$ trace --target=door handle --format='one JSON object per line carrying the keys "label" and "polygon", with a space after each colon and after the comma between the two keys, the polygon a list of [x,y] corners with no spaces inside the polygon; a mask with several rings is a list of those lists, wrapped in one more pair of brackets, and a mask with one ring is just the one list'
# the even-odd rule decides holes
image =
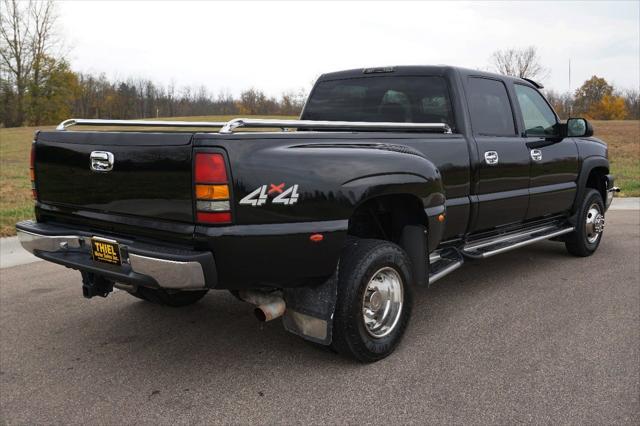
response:
{"label": "door handle", "polygon": [[541,161],[543,157],[542,152],[541,150],[537,149],[532,149],[530,152],[530,153],[532,160],[537,161]]}
{"label": "door handle", "polygon": [[484,157],[486,164],[490,165],[494,165],[498,163],[499,159],[499,154],[495,151],[488,151],[484,153]]}

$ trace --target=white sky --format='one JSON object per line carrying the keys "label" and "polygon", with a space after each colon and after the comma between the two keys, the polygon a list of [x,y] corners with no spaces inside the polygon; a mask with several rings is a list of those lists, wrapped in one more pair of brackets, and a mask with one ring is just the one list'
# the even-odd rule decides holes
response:
{"label": "white sky", "polygon": [[205,86],[215,93],[225,89],[236,95],[244,88],[257,87],[274,96],[287,89],[309,89],[318,74],[342,69],[389,65],[444,64],[478,68],[487,68],[493,50],[536,45],[544,65],[552,72],[544,82],[546,87],[562,91],[569,90],[568,62],[571,58],[571,90],[595,73],[620,87],[638,89],[640,76],[640,1],[590,2],[357,2],[178,2],[121,2],[75,1],[58,3],[59,20],[64,37],[71,48],[70,61],[76,71],[103,72],[111,78],[145,77],[167,84],[172,80],[178,85]]}

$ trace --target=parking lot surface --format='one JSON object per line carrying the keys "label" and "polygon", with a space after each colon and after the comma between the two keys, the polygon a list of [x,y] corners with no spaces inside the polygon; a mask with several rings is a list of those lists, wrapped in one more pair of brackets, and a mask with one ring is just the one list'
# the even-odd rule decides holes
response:
{"label": "parking lot surface", "polygon": [[562,243],[544,242],[482,261],[469,262],[430,288],[416,290],[413,317],[403,342],[393,356],[372,365],[360,365],[284,332],[279,320],[264,324],[256,322],[250,306],[221,291],[213,291],[197,305],[177,309],[150,305],[118,290],[107,298],[82,299],[79,273],[44,261],[0,270],[0,423],[14,424],[249,423],[343,423],[367,422],[399,424],[488,423],[550,423],[639,424],[640,416],[640,211],[609,211],[604,239],[597,253],[588,259],[568,256]]}

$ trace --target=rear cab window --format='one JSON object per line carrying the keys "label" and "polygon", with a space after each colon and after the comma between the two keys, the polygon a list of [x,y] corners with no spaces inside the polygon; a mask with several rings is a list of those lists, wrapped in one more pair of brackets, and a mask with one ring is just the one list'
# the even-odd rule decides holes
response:
{"label": "rear cab window", "polygon": [[468,80],[468,103],[472,126],[474,134],[482,136],[512,136],[516,135],[516,130],[514,118],[506,87],[502,81],[479,77],[470,77]]}
{"label": "rear cab window", "polygon": [[318,81],[304,109],[303,118],[309,120],[388,122],[445,123],[454,128],[453,114],[447,81],[444,77],[434,76],[377,76],[334,80]]}

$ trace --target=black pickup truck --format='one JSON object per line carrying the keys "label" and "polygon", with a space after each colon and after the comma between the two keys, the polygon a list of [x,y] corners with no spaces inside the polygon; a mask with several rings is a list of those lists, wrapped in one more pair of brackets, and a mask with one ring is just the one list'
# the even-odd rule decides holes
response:
{"label": "black pickup truck", "polygon": [[[179,307],[199,301],[210,289],[225,289],[253,305],[261,321],[281,317],[287,330],[365,362],[379,360],[394,351],[410,320],[413,288],[430,284],[461,266],[465,260],[484,258],[548,238],[565,244],[571,255],[591,256],[601,241],[606,211],[616,190],[607,159],[607,145],[593,137],[593,128],[585,119],[573,118],[562,124],[533,81],[446,66],[407,66],[350,70],[325,74],[316,82],[299,120],[236,119],[225,123],[160,121],[66,120],[54,131],[38,131],[32,149],[32,173],[36,220],[16,224],[22,246],[40,258],[81,271],[84,297],[107,296],[115,287],[147,301]],[[75,126],[102,126],[91,131],[74,131]],[[124,126],[112,132],[104,126]]]}

